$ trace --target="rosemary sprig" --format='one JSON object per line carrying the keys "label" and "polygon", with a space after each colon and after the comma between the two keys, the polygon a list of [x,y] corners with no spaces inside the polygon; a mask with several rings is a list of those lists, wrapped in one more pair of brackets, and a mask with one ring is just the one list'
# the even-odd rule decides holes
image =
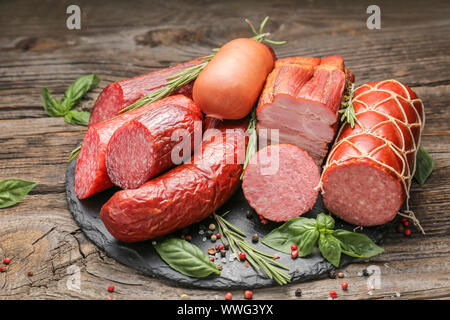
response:
{"label": "rosemary sprig", "polygon": [[356,121],[357,123],[357,120],[355,112],[352,101],[354,94],[354,84],[349,82],[350,81],[346,81],[346,94],[344,95],[344,99],[341,103],[341,108],[338,112],[343,115],[342,116],[340,120],[343,122],[345,121],[350,124],[351,128],[354,128],[355,122]]}
{"label": "rosemary sprig", "polygon": [[[256,108],[254,107],[251,112],[250,119],[247,131],[248,131],[249,139],[247,146],[243,168],[244,171],[245,170],[250,160],[256,152],[257,150],[257,143],[256,122],[257,122],[256,115]],[[243,171],[240,177],[241,181],[245,172]]]}
{"label": "rosemary sprig", "polygon": [[218,230],[223,236],[221,239],[225,245],[224,238],[226,238],[231,249],[239,259],[239,251],[246,253],[246,258],[250,265],[257,271],[261,269],[269,278],[274,280],[281,285],[288,284],[291,280],[291,276],[281,269],[288,270],[290,269],[275,260],[276,256],[259,250],[245,240],[246,234],[241,230],[227,221],[224,217],[228,212],[227,212],[221,216],[213,214],[218,226]]}
{"label": "rosemary sprig", "polygon": [[143,106],[147,104],[152,103],[169,96],[176,91],[185,85],[196,79],[200,73],[215,54],[215,53],[201,58],[205,61],[197,65],[187,68],[180,72],[176,74],[169,76],[164,86],[148,95],[138,100],[132,104],[122,109],[119,113],[125,113],[134,110]]}
{"label": "rosemary sprig", "polygon": [[69,157],[68,162],[70,162],[75,159],[76,159],[81,149],[81,144],[82,146],[81,142],[77,147],[72,150]]}

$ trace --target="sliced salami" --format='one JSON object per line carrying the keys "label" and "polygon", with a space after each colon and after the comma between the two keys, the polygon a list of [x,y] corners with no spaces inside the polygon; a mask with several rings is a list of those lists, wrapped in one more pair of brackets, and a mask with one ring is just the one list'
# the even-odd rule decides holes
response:
{"label": "sliced salami", "polygon": [[280,144],[268,146],[260,150],[253,156],[245,170],[243,178],[243,187],[244,194],[250,205],[260,215],[269,220],[276,221],[286,221],[291,218],[300,216],[310,210],[315,204],[318,194],[317,186],[320,180],[320,175],[319,168],[311,157],[304,151],[296,146],[288,144]]}
{"label": "sliced salami", "polygon": [[[107,171],[112,183],[124,189],[135,189],[147,181],[176,164],[180,164],[183,159],[191,156],[191,151],[194,147],[194,138],[199,137],[201,141],[203,116],[199,108],[192,104],[185,106],[167,104],[158,108],[154,108],[126,123],[115,131],[109,142],[106,154],[106,163]],[[178,146],[176,154],[172,154],[172,150]],[[186,150],[186,155],[181,154]]]}
{"label": "sliced salami", "polygon": [[342,127],[328,158],[321,179],[321,185],[324,204],[330,211],[346,221],[355,225],[368,226],[380,225],[386,223],[394,218],[409,195],[410,184],[415,171],[415,156],[420,143],[420,137],[424,122],[424,112],[422,102],[410,88],[394,80],[371,82],[356,89],[352,103],[356,114],[357,121],[353,129],[348,123]]}
{"label": "sliced salami", "polygon": [[84,138],[80,152],[77,159],[75,174],[75,193],[79,199],[83,199],[113,186],[113,185],[107,173],[105,159],[107,147],[111,137],[118,128],[128,121],[147,112],[152,109],[167,105],[177,105],[194,108],[195,106],[192,100],[182,95],[175,95],[151,104],[147,105],[128,113],[123,114],[114,118],[90,126]]}
{"label": "sliced salami", "polygon": [[303,57],[291,57],[277,60],[274,69],[268,77],[257,107],[257,116],[258,122],[257,127],[260,138],[271,140],[271,130],[277,129],[279,140],[271,143],[287,143],[296,145],[308,152],[318,165],[321,165],[328,150],[328,146],[333,140],[337,131],[338,112],[345,88],[346,81],[353,82],[354,78],[352,73],[345,68],[343,58],[336,56],[323,58]]}

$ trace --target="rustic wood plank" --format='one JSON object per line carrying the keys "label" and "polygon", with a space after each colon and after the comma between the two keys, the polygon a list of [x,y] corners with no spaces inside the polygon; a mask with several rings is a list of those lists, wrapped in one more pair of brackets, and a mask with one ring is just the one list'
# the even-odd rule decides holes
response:
{"label": "rustic wood plank", "polygon": [[[294,296],[295,289],[302,288],[304,299],[327,299],[329,289],[336,289],[342,299],[448,299],[450,295],[449,267],[450,221],[450,58],[448,53],[450,49],[450,7],[447,1],[432,1],[412,3],[408,1],[379,1],[382,12],[382,30],[368,30],[365,26],[365,10],[371,2],[337,1],[247,1],[207,2],[143,1],[132,3],[121,1],[78,1],[82,11],[82,30],[70,31],[65,28],[67,2],[20,1],[0,2],[0,178],[19,177],[39,181],[36,187],[19,205],[0,211],[0,257],[8,256],[13,259],[6,272],[0,274],[0,299],[104,299],[110,294],[105,290],[110,283],[116,286],[115,299],[178,299],[184,292],[197,299],[223,299],[224,291],[197,290],[177,287],[172,283],[147,277],[112,260],[88,241],[71,217],[65,202],[64,177],[69,153],[83,137],[86,128],[65,124],[62,118],[48,118],[42,108],[40,92],[42,86],[47,86],[56,96],[61,96],[66,88],[77,76],[96,72],[102,80],[99,86],[87,95],[78,108],[89,111],[100,91],[110,82],[133,76],[209,53],[211,48],[219,46],[232,38],[249,36],[248,28],[242,20],[246,17],[256,23],[268,14],[272,17],[267,26],[274,39],[289,40],[287,45],[275,48],[279,57],[297,55],[312,56],[343,55],[348,67],[356,74],[357,84],[389,78],[395,78],[412,86],[425,103],[427,119],[422,143],[436,160],[436,168],[424,187],[413,184],[410,204],[428,235],[421,235],[416,229],[410,239],[394,231],[390,232],[384,242],[385,253],[366,262],[352,264],[343,270],[350,285],[348,292],[340,291],[340,279],[328,279],[279,287],[255,290],[255,299],[299,299]],[[367,293],[367,278],[357,275],[370,264],[381,268],[381,288]],[[81,273],[81,292],[68,290],[69,266],[79,266]],[[233,291],[234,298],[242,300],[242,291]],[[34,276],[27,277],[28,270],[33,270]]]}

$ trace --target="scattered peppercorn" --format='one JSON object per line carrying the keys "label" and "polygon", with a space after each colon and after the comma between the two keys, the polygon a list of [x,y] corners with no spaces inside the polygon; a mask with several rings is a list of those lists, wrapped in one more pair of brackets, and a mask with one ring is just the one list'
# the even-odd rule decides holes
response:
{"label": "scattered peppercorn", "polygon": [[9,264],[11,260],[10,258],[4,258],[3,261],[4,264],[9,265]]}
{"label": "scattered peppercorn", "polygon": [[408,237],[411,236],[412,232],[411,229],[407,229],[404,231],[404,235]]}
{"label": "scattered peppercorn", "polygon": [[244,293],[244,298],[247,299],[252,299],[253,295],[253,292],[249,290],[246,290]]}
{"label": "scattered peppercorn", "polygon": [[215,248],[210,248],[207,250],[208,254],[213,255],[215,255],[217,251],[216,250]]}
{"label": "scattered peppercorn", "polygon": [[410,222],[406,221],[404,222],[403,223],[404,228],[405,227],[409,227],[409,223]]}
{"label": "scattered peppercorn", "polygon": [[254,234],[251,239],[253,243],[257,243],[259,241],[259,237],[258,234]]}
{"label": "scattered peppercorn", "polygon": [[108,296],[106,300],[113,300],[113,297],[112,296]]}
{"label": "scattered peppercorn", "polygon": [[225,296],[225,300],[232,300],[232,293],[231,292],[227,292]]}
{"label": "scattered peppercorn", "polygon": [[331,279],[336,279],[336,270],[334,269],[332,270],[330,270],[328,274],[328,277]]}
{"label": "scattered peppercorn", "polygon": [[399,233],[404,233],[405,229],[403,225],[404,224],[399,223],[397,226],[396,231]]}
{"label": "scattered peppercorn", "polygon": [[295,291],[295,296],[297,297],[301,297],[302,295],[302,290],[299,288],[298,287]]}
{"label": "scattered peppercorn", "polygon": [[213,234],[210,239],[211,239],[212,242],[215,242],[217,240],[217,236]]}
{"label": "scattered peppercorn", "polygon": [[212,255],[210,258],[210,261],[214,262],[215,260],[215,259]]}
{"label": "scattered peppercorn", "polygon": [[217,240],[218,239],[220,239],[222,235],[220,234],[222,233],[216,233]]}
{"label": "scattered peppercorn", "polygon": [[363,269],[362,272],[363,276],[368,277],[369,275],[368,271],[366,270],[368,269]]}
{"label": "scattered peppercorn", "polygon": [[241,252],[240,251],[239,256],[240,261],[242,261],[246,259],[246,255],[245,252]]}
{"label": "scattered peppercorn", "polygon": [[337,298],[338,296],[338,295],[335,290],[331,290],[329,293],[330,297],[333,299]]}
{"label": "scattered peppercorn", "polygon": [[291,253],[291,255],[292,259],[296,259],[298,256],[298,252],[299,254],[298,250],[293,250]]}
{"label": "scattered peppercorn", "polygon": [[208,229],[206,233],[207,237],[210,237],[214,234],[213,231],[209,230]]}
{"label": "scattered peppercorn", "polygon": [[109,290],[107,291],[111,293],[114,292],[115,288],[112,284],[111,286],[109,286],[107,290]]}
{"label": "scattered peppercorn", "polygon": [[247,268],[249,267],[249,263],[247,262],[243,265]]}
{"label": "scattered peppercorn", "polygon": [[340,278],[344,278],[345,274],[344,276],[344,273],[340,272],[336,275]]}
{"label": "scattered peppercorn", "polygon": [[229,245],[230,244],[226,243],[225,242],[224,247],[225,250],[229,250]]}
{"label": "scattered peppercorn", "polygon": [[220,253],[222,257],[225,257],[226,255],[226,251],[222,249],[221,251],[220,249]]}
{"label": "scattered peppercorn", "polygon": [[187,294],[183,294],[180,296],[181,300],[189,300],[190,298]]}
{"label": "scattered peppercorn", "polygon": [[253,215],[251,211],[249,209],[246,213],[246,215],[247,219],[251,219]]}
{"label": "scattered peppercorn", "polygon": [[291,246],[291,251],[298,250],[298,246],[294,244],[292,245]]}
{"label": "scattered peppercorn", "polygon": [[217,265],[219,271],[223,269],[223,266],[220,264]]}
{"label": "scattered peppercorn", "polygon": [[216,228],[215,224],[210,224],[209,226],[209,230],[213,231],[213,230],[217,229]]}
{"label": "scattered peppercorn", "polygon": [[6,272],[7,270],[5,265],[1,265],[3,266],[0,266],[0,272]]}
{"label": "scattered peppercorn", "polygon": [[348,283],[346,282],[342,282],[341,286],[343,290],[347,290],[348,288]]}
{"label": "scattered peppercorn", "polygon": [[261,223],[265,225],[269,222],[265,219],[262,219],[261,222]]}
{"label": "scattered peppercorn", "polygon": [[29,270],[27,273],[28,276],[30,277],[34,275],[34,274],[32,270]]}
{"label": "scattered peppercorn", "polygon": [[188,235],[186,237],[185,235],[185,240],[190,242],[191,240],[192,242],[192,236]]}

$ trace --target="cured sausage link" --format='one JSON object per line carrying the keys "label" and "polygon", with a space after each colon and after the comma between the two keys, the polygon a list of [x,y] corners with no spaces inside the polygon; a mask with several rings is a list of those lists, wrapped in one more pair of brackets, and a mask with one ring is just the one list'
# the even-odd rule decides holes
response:
{"label": "cured sausage link", "polygon": [[146,183],[139,188],[119,191],[101,208],[100,216],[109,232],[118,240],[126,242],[137,242],[165,235],[199,221],[205,218],[221,206],[230,198],[240,185],[240,176],[242,172],[242,164],[238,160],[240,152],[245,152],[245,131],[247,123],[243,121],[220,128],[222,129],[212,138],[206,133],[200,150],[190,159],[190,163],[185,163]]}
{"label": "cured sausage link", "polygon": [[[201,57],[193,60],[135,77],[114,82],[105,87],[98,97],[94,105],[89,121],[89,126],[93,125],[97,123],[114,117],[119,115],[119,111],[135,102],[139,99],[149,94],[165,85],[168,77],[182,71],[187,68],[194,66],[203,62]],[[178,90],[174,94],[182,94],[192,99],[193,81]]]}
{"label": "cured sausage link", "polygon": [[279,143],[286,143],[295,145],[308,152],[318,165],[322,163],[328,149],[328,144],[332,142],[336,132],[338,117],[338,112],[344,91],[346,80],[353,82],[354,78],[352,73],[344,67],[344,61],[342,57],[333,56],[324,58],[302,57],[291,57],[277,60],[274,69],[268,77],[257,107],[257,116],[258,122],[257,127],[260,137],[271,140],[270,129],[279,129]]}
{"label": "cured sausage link", "polygon": [[[124,189],[135,189],[147,181],[176,164],[173,160],[178,161],[191,156],[191,151],[194,147],[194,137],[201,137],[203,116],[199,108],[195,106],[189,107],[167,104],[158,108],[150,110],[128,122],[115,131],[109,142],[106,154],[106,163],[107,171],[112,183]],[[172,159],[172,151],[174,147],[181,146],[189,144],[186,148],[178,150],[177,159]],[[187,148],[186,155],[181,154]]]}
{"label": "cured sausage link", "polygon": [[370,82],[356,89],[353,100],[353,106],[357,117],[357,121],[353,130],[348,123],[343,126],[329,155],[321,179],[321,184],[324,203],[329,210],[347,222],[357,225],[368,226],[381,225],[393,219],[409,195],[410,184],[415,171],[415,159],[424,123],[424,112],[422,102],[410,88],[395,80],[387,80],[376,82]]}
{"label": "cured sausage link", "polygon": [[167,105],[175,105],[196,110],[198,110],[192,100],[182,95],[175,95],[145,106],[135,110],[96,124],[89,127],[82,144],[80,152],[77,159],[75,174],[75,193],[79,199],[83,199],[113,186],[113,185],[107,173],[105,158],[107,147],[110,140],[115,131],[121,126],[127,122],[154,109]]}

